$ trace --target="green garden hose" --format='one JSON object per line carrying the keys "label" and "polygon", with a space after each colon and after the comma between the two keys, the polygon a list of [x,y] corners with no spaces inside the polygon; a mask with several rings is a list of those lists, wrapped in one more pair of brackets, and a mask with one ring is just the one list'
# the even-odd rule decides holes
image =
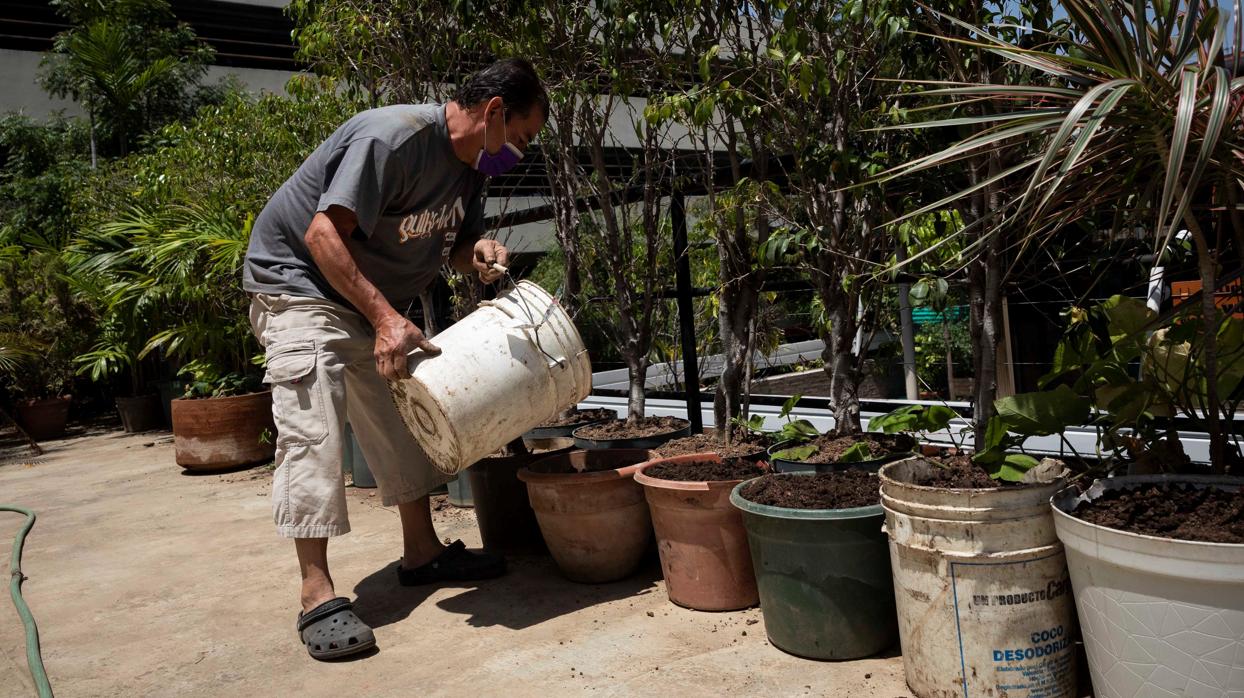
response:
{"label": "green garden hose", "polygon": [[33,511],[12,505],[0,504],[0,511],[14,512],[26,516],[26,521],[15,538],[10,564],[11,575],[10,590],[13,602],[25,628],[27,663],[40,698],[52,698],[53,692],[41,659],[37,625],[21,593],[21,586],[25,578],[21,572],[20,564],[25,538],[34,525],[36,516]]}

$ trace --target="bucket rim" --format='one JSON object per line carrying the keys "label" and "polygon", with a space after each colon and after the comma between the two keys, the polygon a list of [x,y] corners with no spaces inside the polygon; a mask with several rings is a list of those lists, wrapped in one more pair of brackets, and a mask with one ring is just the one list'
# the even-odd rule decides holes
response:
{"label": "bucket rim", "polygon": [[905,489],[910,489],[923,492],[947,492],[955,494],[1019,492],[1031,492],[1040,488],[1049,488],[1053,490],[1065,488],[1066,475],[1047,482],[1021,483],[1005,486],[981,488],[961,488],[941,487],[917,484],[898,479],[890,476],[887,471],[893,472],[896,467],[912,461],[928,461],[925,457],[917,454],[909,457],[894,461],[882,466],[878,472],[882,484],[883,492],[886,484],[891,484],[898,488]]}
{"label": "bucket rim", "polygon": [[[870,506],[834,509],[817,509],[793,508],[759,504],[743,497],[741,491],[744,486],[765,476],[762,475],[739,483],[731,490],[730,501],[737,508],[743,512],[769,518],[806,521],[814,521],[849,520],[884,517],[885,513],[880,502]],[[772,473],[784,475],[811,476],[819,473],[802,471],[800,472]]]}
{"label": "bucket rim", "polygon": [[[738,485],[753,478],[727,480],[699,481],[679,481],[656,478],[647,475],[645,471],[655,465],[668,462],[681,462],[693,460],[715,459],[719,462],[723,460],[719,454],[708,452],[695,454],[684,454],[675,456],[656,458],[644,464],[634,472],[634,479],[646,488],[661,490],[694,491],[706,492],[711,491],[731,491]],[[762,468],[768,469],[767,463],[762,463]]]}
{"label": "bucket rim", "polygon": [[644,453],[644,459],[639,462],[617,468],[587,472],[565,473],[543,473],[532,470],[532,466],[543,462],[566,457],[576,453],[592,453],[592,451],[572,447],[565,450],[544,454],[517,471],[517,478],[530,485],[577,486],[595,484],[606,481],[613,481],[631,479],[637,470],[651,462],[649,449],[604,449],[595,451],[595,453],[611,452],[625,452]]}

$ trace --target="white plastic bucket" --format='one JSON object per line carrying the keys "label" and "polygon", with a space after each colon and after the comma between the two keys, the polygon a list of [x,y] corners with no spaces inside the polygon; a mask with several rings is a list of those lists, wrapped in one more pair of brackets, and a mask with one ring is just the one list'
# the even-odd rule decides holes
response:
{"label": "white plastic bucket", "polygon": [[1055,526],[1066,549],[1095,694],[1100,698],[1131,698],[1135,696],[1185,696],[1202,698],[1244,695],[1244,545],[1177,540],[1137,534],[1095,525],[1070,515],[1079,501],[1095,499],[1108,490],[1165,482],[1179,482],[1201,487],[1213,485],[1240,489],[1241,479],[1219,477],[1150,475],[1121,477],[1098,481],[1083,495],[1073,490],[1061,491],[1053,500]]}
{"label": "white plastic bucket", "polygon": [[494,300],[482,302],[479,308],[435,337],[433,342],[444,351],[435,357],[416,351],[410,358],[411,377],[390,383],[397,410],[435,467],[450,475],[461,471],[588,396],[591,389],[591,367],[587,352],[571,318],[550,294],[531,282],[523,281]]}
{"label": "white plastic bucket", "polygon": [[1063,479],[1020,487],[977,489],[946,489],[911,484],[935,466],[920,458],[910,458],[887,465],[880,471],[882,502],[885,511],[905,672],[909,687],[920,698],[1007,696],[1011,698],[1052,698],[1075,695],[1075,615],[1064,552],[1057,539],[1048,505],[1049,497],[1064,485]]}

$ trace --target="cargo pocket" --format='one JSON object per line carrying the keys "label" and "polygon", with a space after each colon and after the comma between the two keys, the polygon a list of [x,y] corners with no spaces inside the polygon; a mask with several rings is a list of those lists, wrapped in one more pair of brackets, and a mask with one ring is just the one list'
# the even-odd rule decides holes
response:
{"label": "cargo pocket", "polygon": [[267,370],[263,380],[273,388],[274,416],[279,440],[288,444],[317,443],[326,438],[328,422],[324,407],[323,389],[316,372],[318,356],[314,342],[307,340],[271,346],[267,354]]}

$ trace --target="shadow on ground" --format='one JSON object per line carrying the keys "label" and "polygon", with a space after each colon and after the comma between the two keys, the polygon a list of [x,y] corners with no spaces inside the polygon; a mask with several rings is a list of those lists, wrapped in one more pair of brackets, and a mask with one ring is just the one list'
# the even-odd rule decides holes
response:
{"label": "shadow on ground", "polygon": [[561,576],[551,558],[544,556],[514,556],[508,558],[509,570],[505,576],[494,580],[437,586],[403,587],[398,583],[396,569],[398,562],[391,563],[362,579],[355,587],[355,612],[365,623],[375,628],[402,621],[439,589],[460,586],[463,592],[435,603],[438,608],[451,613],[468,616],[465,622],[474,627],[500,626],[516,630],[525,628],[596,605],[649,594],[658,590],[656,583],[661,577],[659,563],[649,558],[634,575],[615,583],[594,585],[573,583]]}

